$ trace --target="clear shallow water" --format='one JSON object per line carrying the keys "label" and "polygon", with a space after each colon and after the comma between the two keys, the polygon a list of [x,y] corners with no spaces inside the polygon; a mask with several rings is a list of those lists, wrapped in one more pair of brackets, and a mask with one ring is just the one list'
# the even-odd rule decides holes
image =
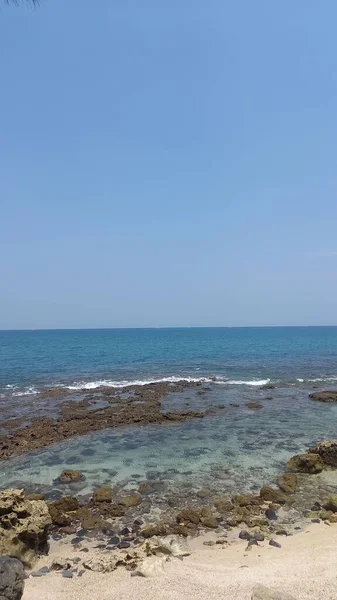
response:
{"label": "clear shallow water", "polygon": [[[0,384],[3,402],[18,415],[23,408],[41,406],[45,414],[53,414],[54,405],[39,399],[38,390],[58,385],[76,388],[84,384],[89,390],[105,382],[123,385],[128,381],[144,381],[182,377],[207,380],[203,390],[187,389],[182,394],[171,394],[162,405],[169,410],[216,408],[216,415],[171,426],[137,427],[106,431],[74,439],[37,453],[3,462],[0,476],[0,487],[16,484],[37,485],[50,489],[54,480],[64,468],[80,469],[85,475],[87,480],[74,491],[83,494],[89,493],[93,487],[106,483],[130,489],[137,487],[139,481],[156,478],[163,481],[163,489],[153,501],[153,507],[164,505],[166,496],[172,494],[193,494],[203,486],[217,493],[255,490],[274,479],[290,456],[306,449],[318,440],[336,438],[337,406],[309,401],[308,394],[314,385],[320,389],[337,385],[337,328],[267,328],[261,329],[103,330],[99,331],[0,332],[1,364]],[[261,410],[250,410],[246,405],[250,401],[261,402]],[[260,389],[262,382],[276,382],[276,389]],[[210,379],[211,374],[217,376],[215,382]],[[62,488],[62,492],[75,490]]]}

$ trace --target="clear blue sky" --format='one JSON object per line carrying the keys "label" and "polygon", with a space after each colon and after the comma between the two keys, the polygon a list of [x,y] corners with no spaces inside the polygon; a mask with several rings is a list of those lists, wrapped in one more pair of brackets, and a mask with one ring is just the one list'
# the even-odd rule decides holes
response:
{"label": "clear blue sky", "polygon": [[0,253],[0,328],[221,325],[337,324],[337,4],[335,0],[234,1],[214,0],[43,0],[39,9],[1,5],[0,16]]}

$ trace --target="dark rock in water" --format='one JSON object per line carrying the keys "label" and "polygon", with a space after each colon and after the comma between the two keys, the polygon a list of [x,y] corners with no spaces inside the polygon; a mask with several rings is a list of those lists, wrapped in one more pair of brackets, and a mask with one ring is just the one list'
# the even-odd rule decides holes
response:
{"label": "dark rock in water", "polygon": [[243,540],[250,540],[252,536],[251,535],[248,531],[244,530],[241,530],[239,534],[239,538]]}
{"label": "dark rock in water", "polygon": [[132,529],[128,527],[124,527],[120,532],[120,535],[126,536],[132,533]]}
{"label": "dark rock in water", "polygon": [[134,525],[134,526],[139,527],[143,525],[144,523],[144,521],[142,519],[138,518],[136,520],[135,518]]}
{"label": "dark rock in water", "polygon": [[66,496],[49,504],[48,507],[52,523],[61,526],[69,526],[72,520],[68,513],[72,513],[79,509],[80,506],[77,498],[70,496]]}
{"label": "dark rock in water", "polygon": [[318,443],[315,447],[310,448],[309,452],[311,453],[318,454],[326,465],[337,467],[337,440],[328,440]]}
{"label": "dark rock in water", "polygon": [[281,544],[276,541],[272,539],[269,541],[269,545],[277,548],[281,548]]}
{"label": "dark rock in water", "polygon": [[59,465],[63,463],[63,461],[60,457],[55,454],[56,455],[51,456],[44,461],[44,464],[48,466],[54,466]]}
{"label": "dark rock in water", "polygon": [[297,475],[294,473],[286,473],[284,474],[278,478],[277,482],[281,490],[286,493],[293,493],[296,491],[297,487]]}
{"label": "dark rock in water", "polygon": [[112,502],[113,492],[112,488],[110,486],[106,486],[98,489],[93,492],[93,496],[92,499],[94,504],[97,504],[102,502],[106,503],[110,503]]}
{"label": "dark rock in water", "polygon": [[75,482],[82,481],[86,478],[84,476],[80,471],[68,470],[64,470],[60,475],[55,481],[56,483],[67,484]]}
{"label": "dark rock in water", "polygon": [[26,500],[32,501],[37,500],[45,500],[45,498],[43,494],[37,493],[34,493],[26,495]]}
{"label": "dark rock in water", "polygon": [[118,546],[119,549],[125,549],[130,548],[130,542],[125,541],[121,541]]}
{"label": "dark rock in water", "polygon": [[312,521],[311,522],[315,523],[319,523],[322,521],[318,518],[314,518],[310,520]]}
{"label": "dark rock in water", "polygon": [[249,402],[246,404],[247,408],[254,410],[261,409],[263,408],[263,405],[261,403],[257,402]]}
{"label": "dark rock in water", "polygon": [[73,572],[70,570],[63,570],[62,573],[62,577],[67,578],[73,578]]}
{"label": "dark rock in water", "polygon": [[268,486],[264,486],[260,491],[260,496],[264,501],[269,502],[276,502],[279,504],[284,504],[285,502],[285,497],[283,493],[278,490]]}
{"label": "dark rock in water", "polygon": [[265,513],[266,517],[270,520],[277,520],[277,516],[275,512],[271,509],[270,508],[265,511]]}
{"label": "dark rock in water", "polygon": [[320,511],[322,507],[320,503],[319,502],[315,502],[313,506],[312,506],[310,510],[313,511]]}
{"label": "dark rock in water", "polygon": [[94,450],[90,449],[92,448],[88,448],[83,450],[82,450],[81,454],[84,456],[93,456],[95,454]]}
{"label": "dark rock in water", "polygon": [[309,398],[317,401],[330,403],[331,402],[337,402],[337,391],[335,390],[333,391],[328,391],[316,392],[309,394]]}
{"label": "dark rock in water", "polygon": [[287,536],[289,535],[287,531],[284,529],[280,529],[280,530],[275,531],[276,535],[283,536]]}
{"label": "dark rock in water", "polygon": [[0,598],[4,600],[21,600],[24,588],[24,568],[22,564],[19,560],[5,556],[0,556]]}
{"label": "dark rock in water", "polygon": [[258,541],[259,542],[263,542],[265,540],[265,536],[261,533],[257,533],[255,534],[254,535],[254,539]]}
{"label": "dark rock in water", "polygon": [[322,459],[318,454],[312,453],[305,453],[307,454],[297,455],[293,456],[286,464],[287,468],[293,471],[304,473],[313,474],[320,473],[324,467],[324,463]]}

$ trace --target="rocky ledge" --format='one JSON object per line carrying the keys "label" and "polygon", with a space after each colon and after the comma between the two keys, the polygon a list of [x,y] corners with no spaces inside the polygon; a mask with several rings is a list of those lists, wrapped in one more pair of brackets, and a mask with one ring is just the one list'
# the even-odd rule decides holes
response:
{"label": "rocky ledge", "polygon": [[310,399],[322,402],[327,402],[329,403],[333,402],[337,402],[337,392],[336,390],[334,391],[327,391],[315,392],[308,395]]}
{"label": "rocky ledge", "polygon": [[[165,424],[174,424],[188,419],[202,418],[210,412],[183,411],[165,412],[162,408],[162,400],[169,393],[181,392],[188,387],[202,387],[199,383],[182,382],[177,384],[167,383],[161,383],[138,386],[130,386],[123,389],[121,398],[121,390],[117,388],[100,388],[89,394],[84,394],[84,389],[77,392],[72,400],[62,402],[58,407],[59,415],[55,418],[35,417],[27,424],[21,419],[11,419],[10,424],[10,430],[0,436],[0,459],[4,459],[31,451],[40,449],[49,445],[75,436],[105,429],[128,425]],[[57,392],[62,398],[65,394],[64,390],[51,390],[44,392],[44,398],[55,398]],[[85,398],[78,399],[80,395]]]}

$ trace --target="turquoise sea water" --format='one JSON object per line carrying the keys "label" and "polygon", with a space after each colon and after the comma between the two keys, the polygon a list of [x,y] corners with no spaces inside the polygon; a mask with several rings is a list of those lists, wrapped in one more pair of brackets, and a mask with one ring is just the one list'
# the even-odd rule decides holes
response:
{"label": "turquoise sea water", "polygon": [[[0,384],[1,404],[8,414],[33,413],[43,406],[44,414],[52,414],[54,401],[39,401],[39,390],[54,386],[93,389],[102,385],[125,385],[129,382],[187,379],[202,380],[204,387],[203,391],[187,388],[182,394],[170,394],[164,402],[166,408],[202,409],[223,405],[224,409],[202,420],[191,420],[172,426],[150,426],[109,430],[70,440],[36,453],[3,462],[0,474],[0,486],[10,485],[40,486],[49,492],[55,488],[53,481],[64,467],[80,469],[86,476],[86,480],[77,491],[82,494],[89,493],[94,486],[107,483],[128,489],[137,487],[139,480],[161,480],[166,494],[192,495],[202,487],[229,494],[240,489],[253,490],[276,477],[289,457],[321,439],[336,438],[337,406],[313,402],[307,398],[311,390],[337,387],[337,327],[302,328],[241,328],[124,330],[44,331],[0,332]],[[151,511],[166,506],[162,490],[151,501]],[[246,406],[249,401],[261,402],[262,409],[253,411]],[[263,388],[267,382],[274,384],[274,389]]]}

